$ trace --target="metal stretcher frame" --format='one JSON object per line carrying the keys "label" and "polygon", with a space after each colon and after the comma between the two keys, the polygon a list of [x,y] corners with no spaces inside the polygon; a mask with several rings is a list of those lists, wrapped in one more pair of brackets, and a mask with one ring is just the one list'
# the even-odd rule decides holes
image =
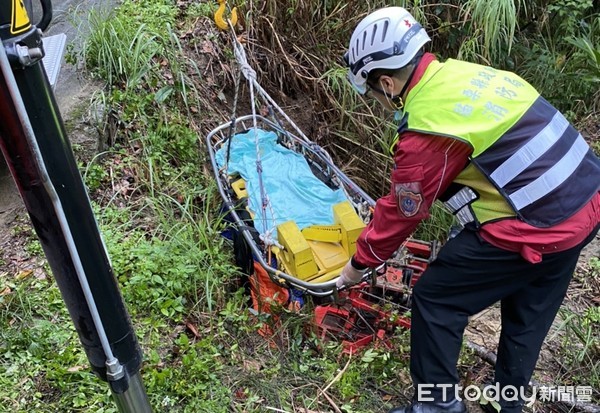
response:
{"label": "metal stretcher frame", "polygon": [[252,129],[255,117],[259,128],[275,132],[279,138],[279,142],[289,149],[303,155],[311,167],[316,169],[344,191],[360,217],[365,223],[369,221],[375,201],[370,197],[335,165],[325,150],[316,144],[301,138],[286,130],[278,124],[260,115],[246,115],[220,125],[211,131],[206,137],[206,142],[211,163],[216,180],[219,192],[224,201],[227,211],[233,218],[240,231],[254,254],[254,258],[267,272],[272,280],[278,284],[287,284],[314,296],[322,297],[332,295],[336,289],[335,284],[337,277],[326,282],[316,283],[307,282],[276,268],[272,267],[267,261],[266,256],[267,252],[257,245],[250,230],[235,209],[237,199],[233,199],[231,195],[233,191],[230,185],[230,177],[224,169],[220,169],[216,161],[216,152],[227,144],[234,135]]}

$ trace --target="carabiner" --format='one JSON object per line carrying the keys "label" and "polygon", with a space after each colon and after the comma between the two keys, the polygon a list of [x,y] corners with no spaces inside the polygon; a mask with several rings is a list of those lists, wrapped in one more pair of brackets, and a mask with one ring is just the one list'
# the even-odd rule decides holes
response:
{"label": "carabiner", "polygon": [[[227,30],[229,27],[228,23],[223,16],[225,12],[226,6],[226,0],[218,0],[219,6],[214,16],[214,20],[218,28],[222,30]],[[234,7],[231,11],[231,18],[227,20],[229,20],[234,27],[237,23],[237,7]]]}

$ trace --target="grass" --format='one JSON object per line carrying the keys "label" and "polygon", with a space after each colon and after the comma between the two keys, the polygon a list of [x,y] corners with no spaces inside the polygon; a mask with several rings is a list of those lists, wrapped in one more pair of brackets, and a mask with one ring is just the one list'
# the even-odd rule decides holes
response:
{"label": "grass", "polygon": [[590,113],[598,113],[597,46],[600,39],[600,20],[590,1],[584,1],[553,3],[544,8],[533,9],[533,13],[544,17],[535,24],[531,24],[529,30],[522,35],[516,47],[513,60],[518,71],[523,77],[537,87],[541,94],[562,111],[575,123],[584,122]]}
{"label": "grass", "polygon": [[[321,341],[310,328],[310,304],[300,314],[281,310],[279,324],[271,318],[246,312],[246,297],[236,284],[237,271],[232,265],[231,253],[219,235],[222,228],[219,205],[212,178],[201,170],[207,161],[197,139],[228,113],[215,103],[231,84],[231,55],[226,54],[228,38],[208,29],[213,9],[208,4],[182,2],[139,0],[125,2],[109,15],[91,12],[89,35],[81,54],[89,69],[108,84],[101,96],[103,113],[114,117],[114,132],[105,152],[81,165],[116,276],[144,353],[142,377],[155,411],[190,412],[339,411],[348,413],[381,410],[405,403],[412,394],[408,372],[409,333],[398,331],[390,347],[374,347],[350,357],[342,354],[338,343]],[[378,110],[352,92],[333,56],[342,52],[349,29],[367,10],[357,4],[294,2],[284,8],[271,1],[269,10],[247,10],[246,19],[253,19],[248,47],[264,83],[290,94],[310,93],[318,110],[312,122],[332,121],[323,138],[341,165],[375,196],[389,190],[387,178],[391,162],[387,152],[394,130],[392,123],[382,124]],[[10,412],[116,412],[107,386],[92,375],[58,290],[44,266],[28,275],[17,269],[8,257],[1,257],[8,272],[0,274],[0,409],[7,405]],[[577,338],[574,349],[565,348],[565,359],[585,377],[597,357],[592,340],[597,332],[597,312],[593,310],[568,318],[567,333]],[[421,224],[417,238],[444,240],[452,219],[435,205],[432,220]],[[41,260],[42,253],[28,225],[11,234],[30,260]],[[425,1],[410,1],[406,7],[422,7],[424,17],[436,14],[436,6]],[[461,358],[461,378],[469,378],[469,367],[475,363],[468,353]],[[268,341],[257,333],[264,324],[274,329],[276,340]],[[591,261],[592,274],[598,274],[598,261]],[[439,31],[434,40],[439,43],[447,34]],[[210,74],[209,62],[220,70]],[[282,53],[266,53],[269,47]]]}
{"label": "grass", "polygon": [[[192,107],[206,107],[197,92],[201,74],[186,55],[172,24],[156,25],[157,15],[170,15],[161,4],[128,1],[105,21],[92,15],[92,30],[83,56],[92,71],[108,83],[102,103],[118,116],[116,139],[106,152],[81,165],[117,279],[145,354],[142,376],[152,405],[157,411],[192,412],[261,411],[268,406],[293,410],[297,405],[317,410],[330,408],[332,399],[347,411],[369,411],[371,405],[384,403],[376,392],[356,390],[364,387],[364,376],[379,386],[403,364],[391,363],[393,356],[373,351],[365,358],[352,358],[339,378],[340,350],[338,343],[324,344],[306,330],[311,314],[285,314],[276,329],[279,344],[273,347],[256,333],[261,324],[273,322],[269,319],[252,320],[244,308],[246,299],[231,282],[238,274],[220,236],[219,204],[213,182],[198,170],[205,160],[198,146],[198,132],[190,117]],[[92,375],[58,291],[49,276],[42,281],[26,277],[11,282],[11,293],[2,298],[0,320],[3,335],[0,350],[0,400],[10,401],[10,411],[75,411],[116,412],[106,385]],[[33,257],[42,254],[29,231],[26,251]],[[139,24],[124,25],[134,11]]]}
{"label": "grass", "polygon": [[[561,377],[560,382],[567,385],[580,386],[590,386],[594,389],[598,389],[600,385],[600,327],[600,312],[597,307],[589,307],[582,313],[578,313],[565,309],[561,309],[560,314],[561,322],[559,330],[563,332],[563,340],[560,347]],[[593,395],[597,398],[598,394]]]}
{"label": "grass", "polygon": [[87,68],[92,70],[100,77],[107,80],[109,85],[123,83],[128,88],[134,88],[139,85],[143,78],[152,68],[152,60],[158,51],[158,47],[155,36],[148,32],[143,24],[133,31],[132,27],[137,27],[118,19],[113,19],[110,12],[106,13],[93,8],[89,14],[89,24],[93,28],[89,37],[83,47],[86,59],[85,63]]}
{"label": "grass", "polygon": [[565,39],[581,53],[578,57],[580,69],[579,74],[583,75],[586,81],[596,85],[600,84],[600,16],[596,16],[590,23],[587,29],[579,36]]}
{"label": "grass", "polygon": [[500,60],[502,54],[510,53],[511,47],[514,41],[517,18],[516,10],[519,4],[515,4],[515,0],[501,0],[490,3],[490,2],[479,0],[469,0],[464,5],[463,11],[465,20],[471,20],[472,30],[475,39],[481,37],[481,40],[472,45],[476,49],[480,49],[478,54],[484,58],[489,62]]}
{"label": "grass", "polygon": [[556,362],[559,367],[556,381],[562,384],[572,386],[589,386],[593,389],[592,402],[596,403],[600,395],[597,390],[600,386],[600,308],[593,304],[593,299],[597,294],[600,287],[600,260],[596,257],[591,257],[588,262],[583,262],[574,275],[574,283],[580,284],[579,294],[591,295],[588,300],[577,300],[580,305],[573,305],[563,306],[559,311],[555,330],[550,338],[551,342],[557,343],[557,347],[555,352]]}
{"label": "grass", "polygon": [[421,222],[415,231],[414,238],[425,240],[435,240],[443,243],[446,241],[451,227],[457,224],[452,214],[450,214],[439,202],[435,202],[430,211],[430,217],[426,220]]}

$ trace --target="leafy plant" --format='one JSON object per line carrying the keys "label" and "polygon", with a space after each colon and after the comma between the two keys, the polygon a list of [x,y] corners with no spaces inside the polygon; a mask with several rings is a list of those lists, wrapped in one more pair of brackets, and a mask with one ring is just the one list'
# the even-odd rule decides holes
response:
{"label": "leafy plant", "polygon": [[580,37],[568,38],[566,40],[577,48],[583,55],[581,68],[579,70],[584,76],[585,80],[594,83],[600,83],[600,17],[596,17],[590,25],[586,33]]}
{"label": "leafy plant", "polygon": [[593,0],[564,0],[560,1],[554,1],[549,4],[546,10],[553,15],[553,22],[558,23],[555,28],[556,31],[568,36],[572,36],[577,32],[577,28],[582,26],[582,21],[587,15],[589,10],[593,8]]}
{"label": "leafy plant", "polygon": [[108,176],[108,172],[104,166],[97,163],[92,162],[87,165],[83,174],[84,181],[87,187],[88,191],[95,191],[100,188],[104,181]]}
{"label": "leafy plant", "polygon": [[532,17],[526,25],[528,29],[518,36],[521,40],[515,49],[514,59],[516,71],[533,84],[540,92],[546,98],[575,122],[592,110],[598,98],[597,91],[597,65],[594,45],[600,38],[600,24],[590,1],[579,1],[553,2],[549,5],[537,4],[532,8]]}
{"label": "leafy plant", "polygon": [[96,73],[101,77],[107,80],[108,84],[119,83],[125,84],[127,88],[137,87],[146,74],[152,69],[154,56],[158,53],[158,47],[155,36],[149,32],[143,25],[137,27],[111,15],[105,15],[100,11],[93,9],[89,14],[90,34],[83,47],[86,67]]}
{"label": "leafy plant", "polygon": [[517,6],[524,6],[520,0],[515,5],[515,0],[500,0],[492,2],[477,0],[469,0],[464,4],[463,11],[466,19],[470,19],[470,31],[474,38],[482,39],[472,45],[473,52],[487,60],[488,63],[502,61],[502,54],[509,54],[515,37],[515,31],[517,24]]}
{"label": "leafy plant", "polygon": [[564,331],[563,340],[561,350],[561,358],[567,371],[565,371],[566,379],[574,385],[590,385],[596,389],[600,383],[600,312],[597,307],[588,307],[582,314],[578,314],[567,309],[561,309],[559,313],[562,320],[558,331]]}
{"label": "leafy plant", "polygon": [[433,205],[430,211],[430,217],[426,220],[420,223],[415,232],[414,237],[418,239],[445,242],[448,236],[450,229],[456,222],[453,215],[448,212],[440,203],[436,202]]}
{"label": "leafy plant", "polygon": [[596,257],[592,257],[589,263],[591,270],[591,277],[600,277],[600,258]]}
{"label": "leafy plant", "polygon": [[[280,308],[279,319],[247,311],[244,290],[232,291],[237,271],[220,236],[221,224],[215,187],[201,169],[205,160],[197,138],[216,122],[217,96],[227,95],[233,64],[227,37],[204,27],[215,5],[201,2],[126,0],[112,14],[91,13],[91,33],[82,51],[87,67],[108,83],[102,98],[102,113],[112,120],[114,139],[102,155],[85,165],[85,177],[109,253],[145,355],[142,374],[153,407],[158,411],[191,412],[330,410],[333,402],[344,412],[369,412],[405,402],[410,395],[408,369],[409,333],[401,330],[387,346],[375,346],[349,357],[341,353],[340,343],[325,342],[313,332],[310,302],[300,314]],[[331,150],[337,162],[376,197],[389,189],[390,145],[394,138],[394,127],[373,103],[363,99],[350,88],[339,60],[354,25],[369,11],[390,2],[294,2],[257,2],[244,14],[248,37],[246,45],[262,83],[288,105],[298,105],[292,98],[311,96],[302,102],[314,140]],[[0,404],[13,412],[95,411],[116,413],[107,386],[91,374],[57,287],[50,278],[11,277],[0,272]],[[516,3],[514,33],[508,3],[491,5],[504,17],[493,22],[485,8],[467,12],[459,0],[400,0],[392,3],[409,8],[426,26],[433,37],[433,48],[444,57],[453,57],[460,51],[471,60],[484,61],[496,59],[503,65],[512,64],[568,110],[592,89],[587,82],[578,82],[580,75],[594,70],[595,57],[556,35],[549,14],[559,17],[559,9],[546,13],[544,2]],[[565,315],[564,331],[576,338],[564,343],[560,354],[566,377],[574,383],[598,383],[597,344],[598,311],[592,308],[579,315]],[[415,237],[444,240],[452,218],[435,205],[434,220],[422,225]],[[598,29],[591,25],[590,9],[581,8],[571,38],[586,38],[596,46]],[[199,63],[219,55],[220,73],[208,73]],[[30,227],[24,225],[7,235],[33,237]],[[475,364],[472,354],[462,354],[460,362],[465,370]],[[264,325],[272,328],[274,339],[258,335]],[[590,260],[591,275],[598,273],[597,260]],[[534,13],[540,20],[526,27]],[[31,243],[31,253],[41,252]]]}

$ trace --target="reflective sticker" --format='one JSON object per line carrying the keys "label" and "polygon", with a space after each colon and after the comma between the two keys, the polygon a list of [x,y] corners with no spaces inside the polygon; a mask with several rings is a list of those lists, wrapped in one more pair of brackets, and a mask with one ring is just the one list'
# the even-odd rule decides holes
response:
{"label": "reflective sticker", "polygon": [[417,183],[411,183],[395,184],[395,190],[398,209],[399,213],[409,218],[415,216],[421,209],[423,202],[423,196],[421,193],[421,188],[420,183],[416,182]]}
{"label": "reflective sticker", "polygon": [[577,138],[567,153],[549,169],[532,182],[522,187],[518,190],[510,195],[510,199],[513,203],[514,207],[519,210],[535,202],[541,198],[547,195],[554,190],[569,178],[579,166],[588,152],[589,147],[580,133]]}
{"label": "reflective sticker", "polygon": [[544,154],[553,147],[566,132],[569,126],[569,122],[560,112],[556,111],[550,122],[524,145],[493,171],[490,176],[498,187],[503,188],[540,158]]}

